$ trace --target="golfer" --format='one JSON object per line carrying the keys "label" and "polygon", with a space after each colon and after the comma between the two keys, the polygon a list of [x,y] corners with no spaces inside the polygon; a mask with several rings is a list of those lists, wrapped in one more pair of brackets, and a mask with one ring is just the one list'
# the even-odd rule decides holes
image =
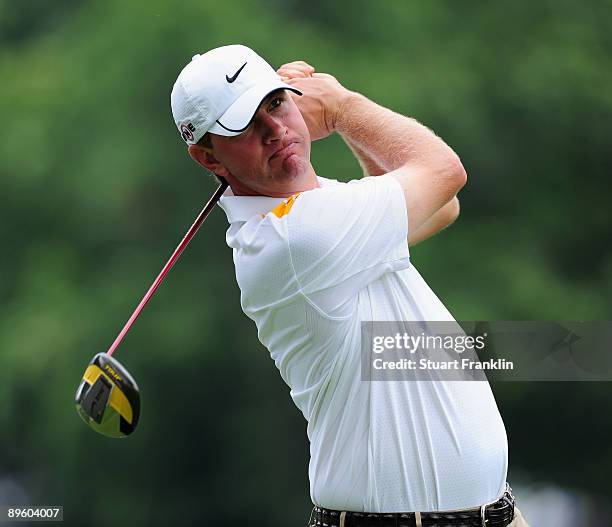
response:
{"label": "golfer", "polygon": [[[342,86],[332,75],[320,73],[303,61],[290,62],[276,71],[261,57],[248,47],[231,44],[194,57],[180,73],[171,93],[173,117],[192,159],[230,185],[219,202],[228,217],[227,243],[232,249],[243,312],[255,322],[259,336],[288,386],[293,400],[308,422],[310,495],[314,505],[309,526],[526,526],[506,481],[508,460],[506,431],[488,382],[364,382],[361,378],[361,323],[365,321],[454,321],[452,316],[412,265],[409,248],[451,224],[459,214],[458,193],[468,177],[458,157],[444,141],[413,119],[397,114]],[[336,132],[344,139],[360,163],[366,177],[344,183],[318,175],[310,160],[311,143]]]}

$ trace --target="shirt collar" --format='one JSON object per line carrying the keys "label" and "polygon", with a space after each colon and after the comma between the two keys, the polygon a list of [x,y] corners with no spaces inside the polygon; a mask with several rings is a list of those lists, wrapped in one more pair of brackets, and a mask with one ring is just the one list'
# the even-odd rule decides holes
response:
{"label": "shirt collar", "polygon": [[[280,197],[258,196],[235,196],[229,186],[220,199],[219,204],[226,214],[230,224],[237,222],[244,222],[256,215],[266,214],[287,198]],[[317,176],[320,187],[322,187],[339,184],[337,180],[330,179]]]}

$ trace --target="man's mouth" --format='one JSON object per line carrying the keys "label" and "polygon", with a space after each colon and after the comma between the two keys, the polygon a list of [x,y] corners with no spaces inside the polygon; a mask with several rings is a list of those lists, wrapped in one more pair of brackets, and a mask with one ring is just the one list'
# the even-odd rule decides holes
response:
{"label": "man's mouth", "polygon": [[274,158],[278,157],[282,157],[291,153],[293,153],[294,148],[297,143],[295,142],[291,142],[282,147],[272,154],[269,159],[271,162]]}

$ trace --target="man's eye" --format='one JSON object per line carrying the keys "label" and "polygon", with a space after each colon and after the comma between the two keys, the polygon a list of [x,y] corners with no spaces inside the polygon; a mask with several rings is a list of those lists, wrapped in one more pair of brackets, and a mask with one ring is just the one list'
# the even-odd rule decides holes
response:
{"label": "man's eye", "polygon": [[282,98],[276,97],[278,98],[273,99],[270,105],[270,109],[273,109],[281,105],[282,101]]}

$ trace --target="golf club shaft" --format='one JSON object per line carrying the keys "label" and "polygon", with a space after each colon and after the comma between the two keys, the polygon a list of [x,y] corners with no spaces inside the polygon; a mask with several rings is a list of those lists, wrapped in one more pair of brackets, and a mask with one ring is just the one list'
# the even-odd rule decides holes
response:
{"label": "golf club shaft", "polygon": [[107,352],[108,356],[112,355],[143,309],[180,256],[183,251],[189,243],[226,189],[229,184],[223,179],[221,184],[210,199],[206,204],[181,242],[177,247],[133,313]]}

